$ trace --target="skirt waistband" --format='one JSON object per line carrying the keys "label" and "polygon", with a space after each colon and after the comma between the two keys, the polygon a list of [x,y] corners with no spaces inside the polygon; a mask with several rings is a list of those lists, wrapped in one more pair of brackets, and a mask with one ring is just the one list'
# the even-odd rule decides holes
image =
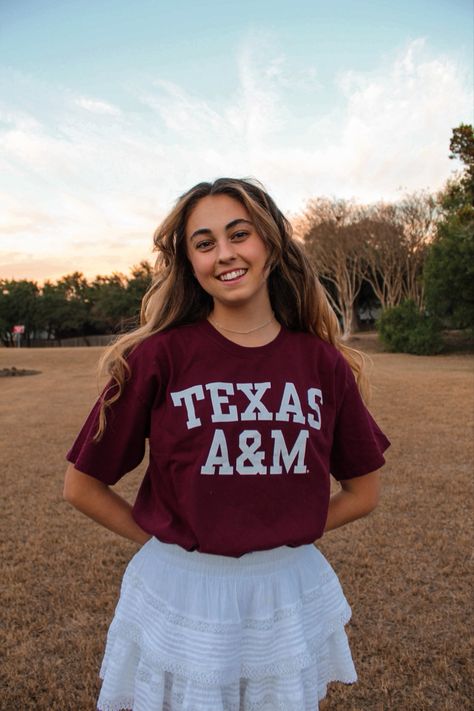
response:
{"label": "skirt waistband", "polygon": [[164,543],[153,536],[143,547],[163,561],[175,566],[208,574],[223,575],[252,575],[277,571],[289,564],[297,564],[309,556],[317,556],[318,551],[313,544],[302,545],[297,547],[283,546],[268,550],[250,552],[238,557],[224,556],[204,553],[197,551],[188,551],[176,544]]}

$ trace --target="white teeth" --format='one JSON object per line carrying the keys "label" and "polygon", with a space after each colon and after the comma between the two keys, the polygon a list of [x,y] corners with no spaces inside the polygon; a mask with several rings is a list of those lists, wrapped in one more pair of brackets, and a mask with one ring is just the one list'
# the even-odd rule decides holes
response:
{"label": "white teeth", "polygon": [[242,269],[234,271],[223,274],[218,277],[221,280],[231,280],[236,278],[245,274],[247,270],[245,269]]}

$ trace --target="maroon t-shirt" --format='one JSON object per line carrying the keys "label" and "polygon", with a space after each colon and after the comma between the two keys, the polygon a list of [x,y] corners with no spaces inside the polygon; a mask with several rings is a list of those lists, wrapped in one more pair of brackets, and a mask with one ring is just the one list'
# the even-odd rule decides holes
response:
{"label": "maroon t-shirt", "polygon": [[107,428],[99,443],[92,440],[97,428],[100,397],[66,457],[80,471],[112,485],[140,463],[145,454],[145,439],[149,438],[149,464],[133,508],[134,519],[145,530],[163,542],[177,544],[188,550],[238,557],[248,552],[311,543],[322,536],[327,516],[330,488],[330,473],[339,480],[360,476],[380,468],[384,462],[383,452],[390,444],[362,402],[352,371],[339,351],[314,335],[282,329],[273,341],[261,347],[244,347],[231,342],[205,320],[152,335],[138,345],[127,358],[132,371],[120,397],[107,412]]}

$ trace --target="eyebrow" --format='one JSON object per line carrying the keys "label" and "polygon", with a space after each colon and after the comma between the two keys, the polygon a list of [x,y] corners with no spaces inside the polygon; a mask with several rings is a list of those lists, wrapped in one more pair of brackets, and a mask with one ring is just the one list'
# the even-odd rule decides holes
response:
{"label": "eyebrow", "polygon": [[[228,223],[225,227],[226,231],[231,229],[235,226],[240,223],[245,223],[253,226],[252,222],[246,219],[242,218],[237,218]],[[190,238],[191,240],[197,236],[204,234],[209,235],[207,234],[212,234],[212,230],[209,228],[201,228],[196,230],[191,234]]]}

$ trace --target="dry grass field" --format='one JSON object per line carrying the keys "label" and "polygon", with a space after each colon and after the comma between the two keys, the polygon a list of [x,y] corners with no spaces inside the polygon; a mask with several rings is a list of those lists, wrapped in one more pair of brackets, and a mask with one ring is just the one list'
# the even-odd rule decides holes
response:
{"label": "dry grass field", "polygon": [[[347,629],[360,682],[353,686],[331,685],[325,705],[326,711],[466,711],[473,708],[472,668],[470,662],[472,615],[470,558],[472,543],[472,472],[474,395],[474,357],[468,353],[423,357],[382,353],[371,338],[364,336],[355,343],[374,352],[372,411],[392,441],[383,475],[383,499],[371,516],[327,534],[319,546],[337,572],[354,613]],[[2,627],[0,709],[4,711],[93,711],[98,690],[97,674],[106,632],[117,599],[121,575],[136,546],[102,529],[71,508],[62,498],[62,480],[66,464],[64,457],[96,395],[95,366],[100,350],[94,348],[0,350],[0,366],[39,369],[40,375],[0,379],[0,429],[2,501],[1,524],[2,574],[0,579]],[[120,481],[118,490],[131,499],[143,473],[143,468]]]}

